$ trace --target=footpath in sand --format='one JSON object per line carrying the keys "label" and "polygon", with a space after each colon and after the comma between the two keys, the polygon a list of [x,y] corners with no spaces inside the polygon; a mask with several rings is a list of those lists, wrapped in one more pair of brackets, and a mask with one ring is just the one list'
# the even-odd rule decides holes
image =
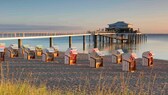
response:
{"label": "footpath in sand", "polygon": [[80,86],[86,86],[88,90],[94,89],[97,85],[102,84],[104,85],[101,87],[111,87],[111,89],[119,88],[125,86],[133,91],[137,91],[141,90],[145,92],[149,91],[149,90],[154,94],[159,94],[161,93],[168,94],[168,61],[160,60],[154,60],[154,66],[150,68],[149,67],[145,67],[140,64],[142,63],[141,59],[137,59],[137,70],[133,73],[128,72],[124,72],[123,73],[121,64],[117,64],[111,63],[111,56],[105,56],[104,59],[104,67],[98,69],[89,67],[89,63],[87,54],[79,54],[78,57],[77,64],[72,66],[64,64],[64,53],[60,53],[60,55],[57,59],[56,57],[54,62],[42,62],[41,59],[36,59],[28,61],[22,58],[13,58],[15,59],[6,58],[6,62],[2,62],[4,76],[11,79],[18,79],[23,80],[25,79],[31,81],[34,85],[44,84],[44,83],[50,88],[72,89],[76,89]]}

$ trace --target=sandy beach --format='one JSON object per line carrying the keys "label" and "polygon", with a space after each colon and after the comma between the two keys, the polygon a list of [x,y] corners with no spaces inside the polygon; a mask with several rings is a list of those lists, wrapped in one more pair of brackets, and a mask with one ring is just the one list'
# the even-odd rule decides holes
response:
{"label": "sandy beach", "polygon": [[79,88],[80,85],[82,90],[85,87],[87,87],[88,91],[93,90],[97,87],[97,85],[101,84],[105,85],[106,88],[110,87],[110,89],[114,90],[121,87],[123,90],[123,86],[127,86],[127,88],[133,91],[138,92],[141,90],[142,92],[146,92],[148,93],[158,95],[156,94],[161,94],[165,95],[168,94],[168,64],[168,60],[161,60],[155,59],[154,62],[154,66],[152,67],[145,67],[141,65],[141,59],[137,59],[137,70],[133,73],[127,72],[123,72],[121,68],[122,68],[121,64],[115,64],[111,62],[111,56],[105,56],[104,59],[104,67],[98,69],[89,67],[89,63],[87,54],[81,54],[83,53],[78,54],[78,58],[77,63],[76,65],[68,65],[64,64],[64,54],[65,53],[61,52],[58,58],[55,58],[55,61],[46,63],[47,62],[42,62],[40,58],[28,61],[22,58],[15,58],[11,59],[6,57],[6,58],[5,62],[2,62],[3,70],[3,72],[6,78],[15,79],[29,80],[33,84],[37,85],[42,84],[46,84],[48,88],[59,88],[63,90],[69,89],[73,90]]}

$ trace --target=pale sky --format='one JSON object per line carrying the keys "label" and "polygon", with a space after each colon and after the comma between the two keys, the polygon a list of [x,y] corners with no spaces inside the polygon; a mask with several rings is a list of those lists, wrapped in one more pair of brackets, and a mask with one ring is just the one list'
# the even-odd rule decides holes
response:
{"label": "pale sky", "polygon": [[96,29],[107,27],[107,24],[114,23],[118,21],[124,21],[133,24],[133,25],[135,29],[140,28],[141,32],[146,33],[168,33],[168,0],[0,0],[0,31],[10,31],[14,29],[15,30],[23,31],[27,29],[28,31],[31,28],[36,30],[45,29],[57,30],[61,31],[70,29],[71,30],[83,31],[92,30],[98,30]]}

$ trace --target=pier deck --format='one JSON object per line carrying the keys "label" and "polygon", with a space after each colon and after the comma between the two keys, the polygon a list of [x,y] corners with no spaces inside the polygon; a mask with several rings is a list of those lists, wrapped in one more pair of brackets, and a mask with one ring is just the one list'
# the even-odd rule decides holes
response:
{"label": "pier deck", "polygon": [[[96,48],[97,46],[97,38],[99,35],[99,43],[105,43],[104,38],[106,38],[106,42],[109,42],[111,45],[115,39],[117,43],[118,42],[124,43],[125,42],[131,43],[131,42],[135,43],[139,42],[143,40],[146,40],[146,36],[142,35],[144,34],[138,33],[118,33],[102,31],[96,31],[92,32],[81,32],[77,33],[79,32],[71,33],[73,32],[69,33],[63,32],[64,33],[52,32],[47,32],[49,33],[43,32],[0,32],[0,40],[11,40],[18,39],[18,47],[22,47],[19,45],[22,45],[22,39],[34,39],[45,38],[49,38],[49,46],[52,47],[52,38],[61,37],[69,37],[69,47],[73,46],[72,45],[72,37],[77,36],[83,36],[83,49],[85,49],[85,36],[93,36],[94,47]],[[101,41],[101,37],[103,37],[103,41]],[[90,37],[89,38],[90,40]]]}

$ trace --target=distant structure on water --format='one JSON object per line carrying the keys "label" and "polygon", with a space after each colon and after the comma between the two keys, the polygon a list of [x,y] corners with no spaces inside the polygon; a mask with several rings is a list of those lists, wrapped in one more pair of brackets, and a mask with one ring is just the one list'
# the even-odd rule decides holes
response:
{"label": "distant structure on water", "polygon": [[60,37],[69,37],[69,48],[73,47],[72,46],[72,37],[75,36],[83,36],[83,50],[85,50],[86,44],[86,36],[89,36],[89,42],[91,37],[90,36],[92,36],[94,44],[94,48],[98,48],[98,42],[100,46],[102,44],[104,45],[108,43],[108,44],[119,43],[128,43],[135,44],[147,41],[147,36],[141,33],[140,32],[138,28],[138,30],[134,30],[131,24],[125,23],[124,21],[120,21],[113,24],[109,24],[109,27],[104,29],[100,29],[95,31],[90,31],[82,33],[66,33],[48,32],[31,32],[33,33],[25,32],[1,32],[0,35],[0,40],[9,40],[18,39],[18,45],[15,45],[19,48],[23,47],[22,46],[22,39],[32,39],[45,38],[49,38],[49,47],[53,47],[53,38]]}
{"label": "distant structure on water", "polygon": [[107,24],[110,26],[107,28],[105,28],[105,31],[117,33],[140,33],[139,28],[138,30],[134,30],[133,27],[133,25],[125,22],[123,21],[119,21],[113,24]]}
{"label": "distant structure on water", "polygon": [[123,21],[119,21],[117,22],[112,24],[108,24],[108,28],[100,29],[99,27],[99,30],[93,31],[88,31],[89,34],[90,32],[93,36],[94,47],[97,47],[97,38],[99,39],[99,43],[103,42],[102,43],[104,44],[105,40],[110,44],[117,43],[128,43],[135,44],[143,42],[146,42],[147,41],[147,37],[146,35],[141,33],[138,28],[137,30],[133,29],[133,25],[125,22]]}

